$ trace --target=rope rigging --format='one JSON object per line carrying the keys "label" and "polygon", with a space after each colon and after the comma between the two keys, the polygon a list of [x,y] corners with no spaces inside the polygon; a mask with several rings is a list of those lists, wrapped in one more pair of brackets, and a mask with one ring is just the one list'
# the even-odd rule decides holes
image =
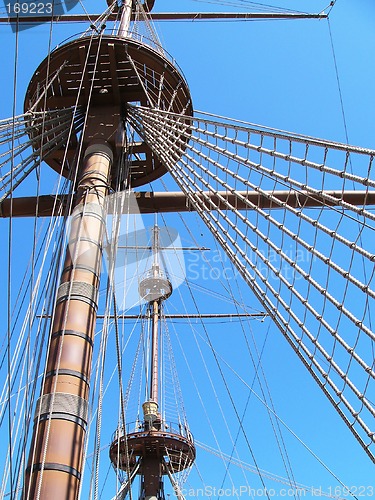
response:
{"label": "rope rigging", "polygon": [[[375,411],[369,398],[374,382],[374,361],[371,357],[371,347],[375,339],[369,320],[369,313],[374,306],[374,252],[370,237],[364,237],[374,226],[374,212],[365,205],[375,186],[372,171],[374,151],[287,134],[184,116],[141,107],[129,106],[128,113],[131,124],[167,166],[174,179],[225,250],[244,278],[361,444],[372,459],[375,439],[370,427]],[[346,199],[344,189],[349,180],[363,197],[358,206]],[[296,195],[297,203],[292,205],[278,198],[278,190],[287,188]],[[245,198],[250,189],[268,200],[264,208]],[[354,289],[363,298],[354,304],[349,298]],[[320,211],[309,210],[307,200],[314,200]],[[352,235],[358,233],[357,223],[361,225],[360,238],[352,239]],[[234,194],[234,201],[217,192]],[[239,202],[246,209],[245,213],[236,208]],[[299,202],[300,193],[307,197]]]}
{"label": "rope rigging", "polygon": [[[0,121],[0,202],[10,195],[43,160],[52,152],[65,146],[72,120],[77,131],[82,130],[83,118],[81,114],[68,109],[63,112],[59,111],[39,112],[28,113],[17,117]],[[35,148],[35,143],[41,143]]]}
{"label": "rope rigging", "polygon": [[296,13],[300,13],[301,11],[294,10],[271,5],[258,2],[254,2],[249,0],[193,0],[196,2],[200,3],[222,5],[229,6],[233,6],[243,8],[253,8],[258,11],[269,12],[283,12]]}
{"label": "rope rigging", "polygon": [[[338,181],[354,183],[363,198],[371,196],[373,185],[371,174],[373,152],[332,143],[240,126],[220,123],[213,120],[192,119],[146,108],[129,108],[129,119],[139,134],[162,156],[157,144],[162,140],[171,147],[163,159],[188,196],[189,201],[223,245],[234,262],[261,299],[262,305],[283,329],[285,335],[296,342],[300,355],[309,352],[308,368],[316,378],[325,374],[322,387],[330,397],[332,389],[343,405],[355,419],[353,423],[342,410],[343,417],[364,446],[364,439],[357,429],[358,423],[368,434],[368,415],[373,415],[373,404],[366,394],[373,386],[373,365],[364,347],[373,343],[373,334],[366,318],[374,298],[370,265],[373,260],[371,241],[364,236],[373,228],[374,217],[372,210],[364,206],[360,208],[345,197],[343,187],[339,188]],[[329,285],[332,274],[338,279],[342,278],[366,296],[361,310],[336,295]],[[332,317],[333,306],[340,310],[335,322],[353,323],[358,329],[355,343],[327,318],[327,310]],[[289,187],[302,197],[295,207],[290,200],[280,200],[279,189]],[[260,207],[249,201],[244,193],[255,190],[268,201],[269,205]],[[362,217],[361,240],[351,241],[349,224],[358,224],[358,217]],[[248,209],[245,217],[235,203],[225,198],[220,192],[230,192]],[[299,300],[304,309],[293,312],[287,301],[292,297]],[[367,263],[365,271],[357,268],[357,254]],[[309,251],[311,257],[305,262],[299,256],[302,248]],[[337,390],[337,374],[345,382],[340,395]],[[302,327],[302,335],[298,338],[290,322]],[[335,227],[325,214],[324,210],[334,213]],[[312,317],[319,322],[314,336],[312,333]],[[318,297],[314,289],[323,297],[317,307],[314,302]],[[349,172],[349,155],[353,166],[361,167]],[[250,250],[257,259],[251,260],[245,250]],[[316,276],[325,266],[329,269],[320,277]],[[361,401],[361,407],[357,408],[353,395]],[[308,205],[311,200],[318,205],[318,210]],[[347,286],[342,292],[345,299],[350,290]],[[267,271],[259,270],[259,263],[267,266]],[[323,201],[333,203],[323,210]],[[185,481],[188,471],[184,469],[181,475]],[[281,207],[285,210],[281,217],[277,212]],[[288,275],[285,265],[294,271]],[[328,238],[322,240],[320,229]],[[98,487],[96,483],[94,496],[98,496]],[[250,240],[252,235],[256,238],[256,244]],[[224,246],[224,231],[228,240]],[[211,191],[217,198],[207,196]],[[365,380],[359,369],[367,374]],[[318,163],[317,156],[325,160]],[[353,216],[346,215],[349,208]],[[343,167],[337,162],[339,158],[343,163]],[[331,343],[327,334],[334,338]],[[302,278],[308,285],[301,284]],[[343,356],[345,350],[349,357]]]}

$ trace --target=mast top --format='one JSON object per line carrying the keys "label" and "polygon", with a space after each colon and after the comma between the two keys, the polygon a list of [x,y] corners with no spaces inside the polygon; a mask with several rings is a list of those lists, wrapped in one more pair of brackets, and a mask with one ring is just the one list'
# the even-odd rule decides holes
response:
{"label": "mast top", "polygon": [[143,483],[146,493],[139,498],[164,498],[162,477],[168,475],[173,482],[172,474],[190,468],[195,459],[196,453],[194,442],[186,422],[179,420],[178,424],[167,422],[159,407],[160,345],[159,347],[160,325],[160,320],[162,312],[162,303],[172,294],[172,286],[162,268],[163,264],[160,255],[160,230],[156,222],[153,228],[153,240],[152,245],[153,261],[151,267],[146,276],[139,284],[140,295],[148,302],[151,314],[151,336],[150,343],[151,351],[148,355],[150,360],[149,398],[142,404],[143,416],[143,423],[138,421],[135,430],[120,428],[115,434],[110,449],[110,459],[114,467],[121,470],[134,470],[138,467],[136,474],[143,474]]}
{"label": "mast top", "polygon": [[160,245],[159,238],[160,228],[155,224],[153,228],[153,242],[152,246],[153,258],[153,262],[150,270],[146,274],[139,284],[139,293],[143,300],[150,303],[154,301],[163,301],[170,297],[173,291],[171,282],[170,281],[163,270],[159,258]]}
{"label": "mast top", "polygon": [[[155,0],[144,0],[141,4],[143,8],[146,12],[151,12],[154,6],[155,2]],[[115,12],[118,12],[123,7],[124,3],[125,0],[118,0],[114,9]],[[107,0],[107,4],[109,8],[110,7],[115,3],[111,0]],[[132,11],[134,12],[136,9],[136,2],[133,0],[132,3],[133,4]]]}
{"label": "mast top", "polygon": [[[40,128],[30,128],[30,137],[36,150],[42,149],[42,143],[40,130],[44,129],[44,136],[49,140],[55,139],[56,147],[43,159],[47,164],[67,178],[73,178],[80,141],[85,148],[93,141],[106,141],[115,153],[114,167],[112,174],[112,188],[122,189],[122,179],[125,174],[128,185],[135,187],[146,184],[163,175],[167,168],[144,141],[136,138],[134,143],[127,144],[128,154],[126,165],[119,165],[124,149],[124,123],[128,103],[153,107],[179,114],[192,115],[192,106],[189,88],[182,74],[168,55],[157,47],[135,39],[106,35],[76,39],[56,49],[39,65],[30,82],[26,93],[24,107],[25,113],[32,111],[41,111],[54,118],[52,125],[46,125],[40,119]],[[62,125],[74,118],[74,127],[70,128]],[[56,122],[62,127],[56,129]],[[87,125],[84,115],[88,115]]]}

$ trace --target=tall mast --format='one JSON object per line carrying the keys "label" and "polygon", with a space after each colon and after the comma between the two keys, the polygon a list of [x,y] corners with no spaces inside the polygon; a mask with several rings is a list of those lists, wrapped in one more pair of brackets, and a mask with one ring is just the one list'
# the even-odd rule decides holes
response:
{"label": "tall mast", "polygon": [[148,302],[152,325],[150,368],[149,397],[149,401],[145,403],[145,408],[149,406],[148,403],[154,403],[158,408],[159,402],[159,347],[160,325],[163,301],[167,299],[172,294],[172,285],[163,272],[159,260],[159,228],[156,224],[153,228],[153,242],[152,247],[153,257],[153,261],[151,269],[148,274],[140,283],[139,289],[141,297]]}
{"label": "tall mast", "polygon": [[[132,149],[136,151],[133,157],[128,156],[125,169],[121,160],[125,152],[124,127],[127,103],[139,102],[143,105],[155,105],[147,75],[155,75],[152,83],[157,90],[159,107],[175,113],[192,114],[190,94],[185,80],[163,51],[132,39],[130,26],[134,5],[133,0],[124,0],[121,10],[120,28],[117,36],[96,34],[71,41],[56,50],[40,64],[30,82],[25,99],[25,113],[31,109],[47,114],[52,111],[57,121],[73,109],[74,126],[67,132],[64,144],[54,150],[45,160],[54,170],[75,181],[76,190],[69,245],[57,295],[49,341],[46,369],[34,421],[34,429],[29,455],[24,487],[24,498],[28,500],[75,500],[79,497],[85,445],[93,344],[98,303],[97,300],[101,267],[101,251],[105,220],[103,209],[109,189],[120,190],[125,185],[132,187],[143,185],[163,175],[167,169],[144,142],[138,142]],[[167,297],[171,291],[161,295],[162,290],[171,285],[161,274],[156,260],[152,274],[143,281],[144,291],[152,307],[153,329],[150,399],[145,403],[144,426],[148,433],[143,437],[137,436],[127,448],[140,458],[143,489],[142,498],[160,498],[162,476],[185,468],[195,459],[195,449],[190,437],[165,433],[155,448],[153,433],[162,431],[162,425],[158,411],[158,344],[161,297]],[[52,126],[44,129],[44,135],[29,133],[35,149],[43,148],[45,137],[51,140],[56,132]],[[144,438],[149,452],[139,455],[133,445]],[[172,457],[168,465],[164,465],[163,458],[169,450]],[[147,0],[143,7],[149,11],[153,5],[153,0]],[[154,231],[154,248],[158,248],[158,230]],[[176,449],[179,453],[178,461],[173,459]],[[187,458],[181,465],[180,453]],[[155,286],[159,290],[157,298],[153,292]],[[43,99],[39,98],[41,90],[45,93]],[[120,453],[122,464],[127,461]]]}
{"label": "tall mast", "polygon": [[29,499],[39,498],[50,499],[72,500],[78,498],[88,412],[89,384],[91,372],[91,362],[97,310],[97,300],[100,280],[102,243],[104,225],[103,210],[109,182],[113,155],[111,148],[106,144],[95,143],[87,148],[79,177],[74,214],[72,218],[69,243],[55,305],[53,325],[51,329],[45,378],[35,415],[32,445],[30,450],[25,485],[24,498]]}
{"label": "tall mast", "polygon": [[130,24],[132,15],[132,8],[133,0],[123,0],[121,15],[120,26],[119,25],[118,35],[125,38],[129,35]]}
{"label": "tall mast", "polygon": [[[159,298],[155,298],[150,304],[152,308],[152,347],[151,360],[152,366],[150,384],[150,399],[158,404],[159,384],[159,321],[163,298],[166,297],[165,295]],[[152,267],[152,274],[155,281],[161,278],[160,267],[158,261],[159,235],[159,229],[156,225],[153,230],[153,255],[154,261]],[[165,282],[168,289],[170,283]]]}
{"label": "tall mast", "polygon": [[159,380],[160,367],[159,344],[161,332],[161,321],[163,302],[169,298],[172,293],[172,284],[166,276],[159,260],[160,243],[159,238],[159,228],[156,224],[153,229],[153,242],[152,246],[153,260],[151,268],[140,282],[139,288],[140,296],[147,302],[150,313],[151,327],[151,354],[149,364],[150,379],[147,392],[149,396],[142,406],[143,410],[142,430],[137,429],[133,432],[128,432],[124,429],[120,429],[116,434],[110,449],[110,458],[114,467],[128,472],[129,477],[124,486],[123,493],[129,490],[136,474],[141,475],[141,485],[140,500],[155,500],[164,499],[163,477],[167,475],[171,482],[178,498],[182,497],[172,475],[191,466],[195,459],[195,448],[191,434],[187,427],[175,425],[171,427],[163,419],[159,406],[159,395],[160,391]]}

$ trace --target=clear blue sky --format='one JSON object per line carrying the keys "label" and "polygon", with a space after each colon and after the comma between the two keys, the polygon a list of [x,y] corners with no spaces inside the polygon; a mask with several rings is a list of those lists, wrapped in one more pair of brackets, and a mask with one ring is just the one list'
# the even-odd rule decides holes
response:
{"label": "clear blue sky", "polygon": [[[336,74],[328,20],[240,22],[160,23],[157,27],[166,48],[175,58],[184,73],[189,84],[195,109],[318,137],[346,142],[341,102],[345,113],[348,137],[351,144],[375,148],[375,70],[375,4],[370,0],[337,0],[329,18],[338,73]],[[293,430],[347,485],[357,487],[375,485],[374,467],[338,416],[305,371],[275,327],[267,321],[251,323],[259,347],[267,336],[263,362],[278,414]],[[285,477],[266,413],[252,396],[244,423],[260,467]],[[31,75],[48,50],[49,26],[39,26],[21,33],[19,41],[17,88],[17,113],[22,111],[24,93]],[[188,326],[175,324],[184,347],[194,361],[192,366],[223,451],[231,454],[230,441]],[[212,325],[210,335],[218,352],[251,384],[253,369],[244,353],[243,334],[235,325]],[[285,429],[284,433],[296,481],[325,490],[339,485]],[[198,441],[217,447],[187,369],[177,349],[186,408],[193,434]],[[2,43],[2,63],[0,112],[2,117],[11,116],[15,37],[8,26],[0,26],[0,39]],[[223,3],[188,0],[156,0],[155,11],[238,10]],[[198,449],[198,465],[207,485],[220,488],[225,477],[225,468],[220,460]],[[327,7],[328,0],[281,1],[269,0],[275,6],[318,13]],[[239,428],[213,360],[207,352],[208,362],[235,436]],[[203,225],[197,222],[196,216],[188,214],[185,219],[190,227],[197,227],[196,236],[198,243],[213,249],[208,258],[215,268],[215,246]],[[248,394],[239,380],[227,371],[228,379],[239,409],[243,411]],[[83,30],[83,24],[74,26],[54,25],[52,46]],[[218,312],[231,309],[223,302],[213,299],[207,294],[199,294],[201,312]],[[21,259],[24,252],[21,236],[26,227],[20,222],[16,228],[15,254]],[[242,435],[238,446],[244,462],[254,463]],[[101,12],[106,2],[96,0],[83,3],[90,12]],[[235,487],[246,484],[242,472],[230,466]],[[257,310],[262,308],[241,284],[245,303]],[[207,282],[201,273],[200,285],[225,293],[220,285]],[[203,487],[194,470],[188,483],[191,488]],[[256,488],[261,486],[256,476],[248,474],[250,484]],[[181,228],[183,241],[194,244],[186,230]],[[0,230],[6,239],[7,222],[1,221]],[[111,422],[103,440],[113,432],[115,424]],[[279,491],[280,484],[268,481],[266,485]],[[171,216],[169,224],[181,226],[178,218]],[[110,498],[111,480],[103,498]],[[178,307],[180,300],[176,298],[170,310]],[[225,486],[231,488],[231,483],[226,477]],[[0,253],[6,255],[6,250],[2,246]],[[340,98],[337,75],[342,93]],[[47,181],[43,188],[48,193]]]}

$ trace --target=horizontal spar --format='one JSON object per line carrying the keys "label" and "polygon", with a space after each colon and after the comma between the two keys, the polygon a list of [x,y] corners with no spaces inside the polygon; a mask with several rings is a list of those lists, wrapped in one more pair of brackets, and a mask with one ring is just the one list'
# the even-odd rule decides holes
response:
{"label": "horizontal spar", "polygon": [[[268,314],[264,312],[257,313],[217,313],[201,314],[197,313],[189,314],[163,314],[163,318],[168,319],[225,319],[252,318],[264,318],[268,316]],[[119,313],[117,316],[111,315],[97,315],[97,319],[104,319],[108,318],[112,319],[129,320],[149,319],[151,315],[134,315],[124,314]],[[45,315],[37,315],[37,318],[44,318],[49,319],[53,316],[43,314]]]}
{"label": "horizontal spar", "polygon": [[[206,192],[194,195],[207,204],[209,199],[218,209],[226,209],[227,205],[222,198],[237,210],[252,209],[247,205],[250,203],[262,209],[273,209],[282,208],[278,202],[284,203],[295,208],[309,208],[326,206],[339,206],[341,201],[356,206],[366,206],[375,205],[375,191],[325,191],[313,195],[304,191],[270,191],[262,194],[255,191],[244,191],[230,192],[220,191],[216,193]],[[3,200],[0,206],[0,217],[9,218],[12,209],[12,217],[47,217],[53,215],[62,215],[65,211],[69,199],[67,195],[60,195],[56,197],[48,195],[38,197],[23,197]],[[181,192],[134,192],[140,213],[154,213],[183,212],[194,211],[194,207],[187,196]],[[337,198],[337,204],[327,200],[327,196]],[[207,205],[207,210],[214,209]]]}
{"label": "horizontal spar", "polygon": [[[262,13],[216,12],[167,12],[163,13],[154,13],[147,15],[154,21],[172,21],[177,20],[181,21],[212,20],[254,20],[277,19],[281,20],[296,19],[320,19],[329,17],[325,13],[316,14],[292,13]],[[89,16],[81,14],[66,14],[53,16],[49,15],[31,16],[22,13],[19,17],[15,16],[0,17],[0,23],[30,23],[61,22],[86,22],[93,23],[99,20],[103,21],[103,15],[95,14]],[[114,13],[106,17],[106,21],[118,21],[118,14]]]}

